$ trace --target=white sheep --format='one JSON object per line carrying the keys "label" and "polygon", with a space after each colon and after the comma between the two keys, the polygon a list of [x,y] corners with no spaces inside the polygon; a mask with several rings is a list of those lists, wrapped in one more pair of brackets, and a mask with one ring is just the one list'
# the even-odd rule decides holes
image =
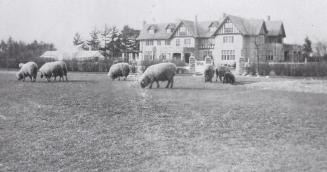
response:
{"label": "white sheep", "polygon": [[22,63],[19,64],[20,69],[16,75],[18,80],[21,80],[25,81],[25,77],[30,77],[28,78],[32,79],[30,80],[35,82],[36,80],[38,68],[37,64],[34,62],[28,62],[24,64]]}
{"label": "white sheep", "polygon": [[160,63],[148,67],[143,74],[141,78],[141,87],[144,88],[148,85],[150,84],[150,87],[148,88],[152,88],[153,81],[157,83],[157,88],[159,88],[159,81],[168,81],[166,88],[168,88],[170,84],[170,88],[172,88],[173,87],[174,77],[176,73],[177,68],[175,64],[171,63]]}
{"label": "white sheep", "polygon": [[43,78],[43,76],[47,79],[48,83],[53,75],[54,76],[56,81],[56,77],[59,76],[60,76],[60,81],[63,78],[64,72],[63,66],[61,62],[55,61],[57,62],[48,62],[46,63],[39,69],[40,73],[40,77]]}
{"label": "white sheep", "polygon": [[118,64],[113,64],[110,68],[109,73],[108,71],[108,76],[113,80],[117,78],[120,80],[120,77],[125,77],[124,79],[125,81],[128,75],[129,75],[130,69],[130,65],[127,63],[116,63]]}

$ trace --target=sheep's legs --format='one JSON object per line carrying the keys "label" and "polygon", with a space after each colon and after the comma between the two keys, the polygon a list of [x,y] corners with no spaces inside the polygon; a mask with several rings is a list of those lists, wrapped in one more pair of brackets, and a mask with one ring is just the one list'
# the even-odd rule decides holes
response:
{"label": "sheep's legs", "polygon": [[170,88],[172,88],[173,87],[174,79],[172,78],[170,82]]}
{"label": "sheep's legs", "polygon": [[168,80],[168,82],[165,88],[168,88],[171,82],[171,80]]}
{"label": "sheep's legs", "polygon": [[154,81],[151,81],[149,89],[150,88],[151,90],[152,86],[152,85]]}

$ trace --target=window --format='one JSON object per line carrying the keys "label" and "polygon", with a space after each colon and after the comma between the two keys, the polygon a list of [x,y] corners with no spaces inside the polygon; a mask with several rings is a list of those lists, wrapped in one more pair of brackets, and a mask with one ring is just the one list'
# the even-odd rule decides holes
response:
{"label": "window", "polygon": [[165,45],[168,45],[166,46],[170,45],[170,40],[165,40]]}
{"label": "window", "polygon": [[152,46],[153,44],[153,40],[146,40],[146,46]]}
{"label": "window", "polygon": [[144,54],[144,59],[147,60],[152,60],[153,59],[153,55],[152,51],[145,51]]}
{"label": "window", "polygon": [[235,50],[222,50],[221,53],[221,60],[235,60]]}
{"label": "window", "polygon": [[157,40],[157,45],[160,46],[161,44],[161,40]]}
{"label": "window", "polygon": [[176,46],[180,46],[180,39],[176,39]]}
{"label": "window", "polygon": [[191,43],[191,39],[184,39],[184,45],[190,45]]}
{"label": "window", "polygon": [[209,28],[210,32],[214,32],[217,28],[214,26],[212,26]]}
{"label": "window", "polygon": [[273,61],[273,52],[271,51],[267,51],[266,60],[269,61]]}
{"label": "window", "polygon": [[183,26],[180,27],[180,32],[185,32],[186,30],[187,29]]}
{"label": "window", "polygon": [[233,26],[231,22],[229,21],[231,20],[227,20],[225,24],[224,25],[224,32],[227,33],[233,33]]}
{"label": "window", "polygon": [[186,30],[187,29],[183,26],[181,26],[179,30],[179,34],[180,36],[184,36],[187,35]]}
{"label": "window", "polygon": [[149,28],[149,33],[152,34],[156,33],[155,32],[153,28],[151,28],[150,30]]}
{"label": "window", "polygon": [[171,33],[172,31],[172,29],[171,28],[167,28],[166,31],[167,33]]}
{"label": "window", "polygon": [[233,43],[234,41],[234,37],[232,36],[224,36],[223,39],[223,43]]}

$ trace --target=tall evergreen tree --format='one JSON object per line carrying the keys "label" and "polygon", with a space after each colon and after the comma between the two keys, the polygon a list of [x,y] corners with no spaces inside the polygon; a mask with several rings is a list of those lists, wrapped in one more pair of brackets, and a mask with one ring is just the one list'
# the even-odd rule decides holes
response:
{"label": "tall evergreen tree", "polygon": [[76,32],[73,38],[73,45],[77,46],[83,44],[84,42],[81,37],[81,35],[77,32]]}
{"label": "tall evergreen tree", "polygon": [[303,53],[306,59],[309,57],[312,52],[312,44],[311,40],[307,37],[305,39],[305,43],[303,45]]}
{"label": "tall evergreen tree", "polygon": [[91,50],[99,50],[100,48],[100,41],[99,36],[100,32],[95,28],[90,34],[91,39],[87,41],[88,45],[93,49]]}

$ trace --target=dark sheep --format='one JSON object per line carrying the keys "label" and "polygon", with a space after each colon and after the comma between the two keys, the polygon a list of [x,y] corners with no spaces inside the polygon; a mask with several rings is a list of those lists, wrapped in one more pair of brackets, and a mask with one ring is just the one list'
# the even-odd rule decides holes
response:
{"label": "dark sheep", "polygon": [[212,78],[214,77],[214,67],[212,65],[208,65],[206,66],[205,67],[204,72],[205,82],[212,82]]}
{"label": "dark sheep", "polygon": [[160,63],[148,67],[143,74],[141,80],[141,87],[144,88],[150,84],[150,87],[148,88],[152,88],[153,81],[157,83],[157,88],[160,88],[159,81],[168,81],[168,83],[166,86],[166,88],[168,88],[170,84],[170,88],[172,88],[173,87],[174,77],[176,73],[177,68],[175,64],[173,63]]}
{"label": "dark sheep", "polygon": [[218,66],[216,69],[216,83],[218,80],[218,76],[221,83],[223,80],[223,78],[226,72],[230,72],[230,69],[228,67],[224,66]]}
{"label": "dark sheep", "polygon": [[229,83],[234,84],[235,82],[235,76],[230,72],[226,72],[224,76],[223,83]]}
{"label": "dark sheep", "polygon": [[31,81],[35,82],[36,80],[38,68],[37,64],[34,62],[27,62],[26,64],[20,63],[19,65],[20,69],[16,75],[18,80],[21,80],[25,81],[25,77],[29,77],[31,80]]}
{"label": "dark sheep", "polygon": [[113,80],[115,80],[117,77],[119,81],[120,79],[120,77],[125,77],[124,80],[126,80],[128,75],[129,75],[130,69],[130,65],[127,63],[119,63],[112,65],[110,68],[109,73],[108,71],[108,76]]}
{"label": "dark sheep", "polygon": [[55,71],[54,70],[53,77],[54,75],[54,80],[56,80],[56,77],[59,76],[62,81],[64,80],[63,76],[65,76],[66,81],[68,81],[68,79],[67,75],[68,71],[66,63],[63,61],[55,61],[57,62],[53,62],[59,65],[61,69],[59,69]]}

